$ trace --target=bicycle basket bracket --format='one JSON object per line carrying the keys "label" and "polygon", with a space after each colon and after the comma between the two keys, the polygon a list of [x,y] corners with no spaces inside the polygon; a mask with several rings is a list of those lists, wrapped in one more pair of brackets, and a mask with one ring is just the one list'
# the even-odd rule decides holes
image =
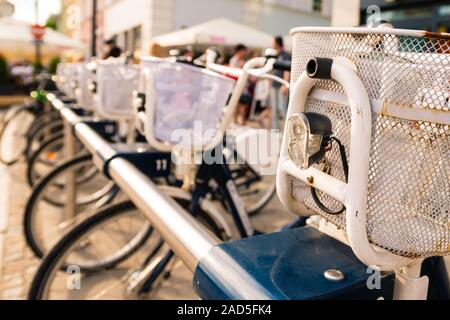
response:
{"label": "bicycle basket bracket", "polygon": [[[367,91],[372,109],[372,127],[367,192],[367,214],[366,221],[367,237],[371,243],[398,256],[409,258],[424,258],[432,256],[444,256],[450,254],[450,34],[433,34],[419,31],[388,29],[344,28],[297,28],[292,31],[294,47],[292,77],[293,84],[301,77],[311,59],[317,57],[335,59],[342,56],[356,64],[357,74]],[[348,98],[341,85],[336,80],[324,79],[317,82],[307,98],[304,111],[323,114],[333,122],[333,134],[344,144],[348,156],[354,146],[350,138],[352,117]],[[288,174],[290,195],[279,194],[305,206],[345,232],[348,227],[346,213],[331,215],[320,210],[311,196],[310,186],[297,177]],[[340,180],[345,181],[338,149],[334,147],[332,152],[327,153],[325,163],[313,165],[322,172],[326,166],[328,174]],[[339,209],[343,205],[323,192],[318,192],[322,203],[332,209]],[[350,167],[363,160],[348,158]]]}

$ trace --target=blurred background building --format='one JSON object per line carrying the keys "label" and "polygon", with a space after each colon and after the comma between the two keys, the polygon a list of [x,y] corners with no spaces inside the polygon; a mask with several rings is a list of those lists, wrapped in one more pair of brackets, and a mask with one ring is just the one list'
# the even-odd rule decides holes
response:
{"label": "blurred background building", "polygon": [[438,32],[448,32],[450,29],[450,1],[442,0],[375,0],[361,0],[361,10],[360,14],[361,24],[365,24],[368,16],[367,10],[370,6],[375,5],[379,6],[381,10],[381,18],[390,22],[397,28],[424,30]]}
{"label": "blurred background building", "polygon": [[[116,38],[118,45],[128,51],[148,50],[153,37],[173,31],[189,27],[217,18],[225,18],[254,28],[273,35],[287,35],[290,29],[297,26],[331,26],[332,0],[197,0],[193,1],[181,0],[97,0],[97,50],[102,51],[102,43],[101,39]],[[80,40],[89,43],[90,32],[92,20],[92,0],[84,0],[72,1],[68,0],[63,6],[63,10],[72,10],[69,16],[74,14],[72,5],[76,4],[79,8],[80,30],[75,32]]]}
{"label": "blurred background building", "polygon": [[[366,24],[369,16],[374,12],[369,9],[374,5],[380,7],[381,19],[389,21],[397,28],[418,29],[439,32],[448,32],[450,27],[450,0],[191,0],[61,0],[61,13],[49,19],[50,25],[55,24],[58,30],[86,44],[88,48],[92,45],[92,29],[94,5],[96,9],[96,48],[98,55],[102,56],[104,48],[103,42],[107,39],[113,38],[117,40],[117,45],[126,51],[148,54],[154,38],[160,35],[192,27],[219,18],[226,19],[255,29],[270,35],[288,35],[290,29],[299,26],[341,26],[352,27]],[[11,15],[15,7],[7,0],[0,0],[0,16]],[[41,6],[45,6],[45,1],[40,0]]]}

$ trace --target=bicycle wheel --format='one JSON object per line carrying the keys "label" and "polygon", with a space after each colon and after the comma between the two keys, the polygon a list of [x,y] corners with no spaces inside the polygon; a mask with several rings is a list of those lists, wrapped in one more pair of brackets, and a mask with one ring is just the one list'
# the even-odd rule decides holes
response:
{"label": "bicycle wheel", "polygon": [[[167,246],[162,240],[155,230],[150,231],[146,240],[137,251],[137,246],[133,246],[134,250],[126,249],[133,240],[119,241],[124,232],[118,231],[117,225],[126,225],[129,220],[133,221],[136,227],[129,227],[125,234],[136,234],[143,229],[142,223],[149,226],[148,222],[142,222],[145,217],[136,210],[131,212],[131,207],[121,208],[118,204],[113,211],[102,211],[86,220],[65,236],[49,253],[43,260],[33,280],[29,293],[29,299],[113,299],[138,298],[128,290],[130,285],[141,273],[144,269],[160,261],[160,257],[168,250]],[[79,254],[89,258],[88,262],[98,267],[100,261],[114,261],[114,267],[107,263],[103,263],[104,271],[95,273],[89,272],[82,274],[87,269],[80,265],[74,268],[72,263]],[[197,216],[206,217],[204,221],[208,221],[212,224],[208,226],[212,232],[222,233],[221,228],[214,224],[207,214],[199,211]],[[185,206],[190,202],[183,199],[175,198],[181,205]],[[184,280],[187,287],[191,287],[191,279],[188,275]],[[127,258],[120,260],[110,258],[118,256],[118,252],[122,252],[121,257]],[[72,267],[69,271],[76,270],[76,274],[68,274],[67,266]],[[111,250],[114,246],[119,247],[118,251]],[[176,279],[178,284],[184,279]],[[194,297],[192,291],[189,299]],[[72,286],[67,286],[68,280]],[[131,236],[126,239],[135,239]],[[85,260],[84,265],[89,265]]]}
{"label": "bicycle wheel", "polygon": [[[90,172],[94,167],[91,155],[81,155],[65,162],[53,170],[36,184],[25,208],[24,215],[24,232],[28,244],[37,257],[42,257],[60,238],[94,211],[112,201],[118,193],[118,189],[115,184],[96,170],[94,175]],[[74,189],[71,193],[65,184],[71,176],[75,182]],[[70,209],[67,204],[72,197],[74,206]]]}
{"label": "bicycle wheel", "polygon": [[26,174],[27,182],[30,187],[33,187],[38,180],[42,177],[49,173],[51,170],[55,168],[58,163],[62,162],[64,156],[63,152],[64,142],[64,135],[61,133],[56,133],[43,142],[39,148],[31,155],[28,161]]}
{"label": "bicycle wheel", "polygon": [[235,164],[229,165],[230,171],[235,182],[240,196],[244,203],[248,215],[253,216],[259,213],[273,198],[276,192],[276,180],[274,175],[261,175],[250,166],[244,163],[245,164]]}
{"label": "bicycle wheel", "polygon": [[0,162],[7,165],[13,165],[23,156],[26,145],[26,134],[34,119],[34,115],[29,110],[28,106],[24,105],[10,110],[9,114],[6,115],[5,121],[0,131]]}
{"label": "bicycle wheel", "polygon": [[35,131],[40,129],[40,128],[59,120],[61,120],[60,114],[58,110],[52,110],[48,111],[43,111],[38,113],[35,117],[35,119],[30,127],[28,131],[29,135],[34,135]]}
{"label": "bicycle wheel", "polygon": [[63,126],[63,120],[56,120],[51,123],[45,124],[35,130],[27,135],[27,143],[24,154],[25,154],[25,159],[28,161],[36,150],[39,149],[43,142],[45,142],[47,139],[56,134],[62,134]]}

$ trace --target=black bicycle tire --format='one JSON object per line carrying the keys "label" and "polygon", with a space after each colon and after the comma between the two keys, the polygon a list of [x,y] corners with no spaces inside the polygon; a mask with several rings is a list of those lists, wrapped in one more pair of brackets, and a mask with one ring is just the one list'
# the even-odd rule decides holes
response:
{"label": "black bicycle tire", "polygon": [[[57,120],[57,121],[47,125],[42,126],[37,130],[27,136],[27,140],[26,147],[24,151],[25,158],[28,162],[29,161],[33,153],[31,148],[36,139],[37,135],[43,132],[41,131],[47,129],[50,131],[50,132],[55,129],[60,128],[62,129],[55,131],[57,132],[52,132],[50,136],[52,136],[57,133],[61,134],[63,129],[63,121],[61,120]],[[43,143],[48,139],[45,139],[40,142]]]}
{"label": "black bicycle tire", "polygon": [[270,194],[264,201],[259,204],[259,206],[255,206],[254,208],[248,209],[247,207],[247,213],[249,217],[253,217],[259,214],[273,199],[276,193],[276,187],[272,188],[271,189]]}
{"label": "black bicycle tire", "polygon": [[[53,122],[56,119],[61,119],[59,111],[55,110],[45,112],[41,112],[36,115],[36,119],[30,127],[28,133],[29,135],[33,135],[35,131],[47,123]],[[46,119],[49,118],[48,120]]]}
{"label": "black bicycle tire", "polygon": [[[50,274],[52,273],[54,265],[58,262],[58,258],[70,247],[72,243],[84,235],[85,231],[95,227],[99,224],[108,219],[114,218],[121,214],[127,213],[130,209],[135,208],[134,204],[130,201],[126,201],[105,208],[95,214],[82,222],[63,237],[49,252],[41,262],[39,267],[34,277],[29,290],[28,299],[31,300],[40,300],[42,295],[42,287]],[[136,251],[131,252],[130,250],[129,254],[122,257],[121,261],[127,258]],[[117,261],[112,265],[108,267],[110,268],[121,262]],[[135,250],[139,250],[140,246],[136,246]],[[144,244],[147,239],[143,238]]]}
{"label": "black bicycle tire", "polygon": [[[16,117],[16,116],[22,112],[29,112],[28,110],[28,106],[26,105],[22,105],[24,106],[20,106],[14,114],[14,115],[10,117],[11,118],[5,120],[0,129],[0,145],[2,142],[4,133],[8,125],[12,123],[12,122]],[[18,158],[11,161],[5,161],[2,156],[1,151],[0,154],[0,163],[5,164],[3,165],[9,166],[13,165],[19,161],[23,155],[25,150],[22,151],[22,152],[18,154]],[[1,147],[0,150],[2,149]]]}
{"label": "black bicycle tire", "polygon": [[32,225],[34,210],[33,210],[36,203],[40,198],[40,193],[45,189],[47,185],[52,179],[63,171],[75,164],[85,161],[92,160],[92,155],[81,155],[63,163],[52,171],[37,183],[28,199],[25,207],[24,214],[23,226],[25,238],[28,245],[36,256],[36,257],[41,258],[43,257],[44,253],[35,239],[32,231],[33,227]]}
{"label": "black bicycle tire", "polygon": [[[56,133],[48,138],[47,140],[43,142],[39,148],[34,152],[32,154],[30,158],[27,162],[26,174],[26,178],[27,184],[31,187],[32,187],[37,183],[37,179],[34,178],[33,173],[33,168],[35,163],[39,158],[41,154],[47,147],[53,143],[57,142],[60,139],[63,144],[64,134],[62,133]],[[43,178],[42,176],[41,179]]]}
{"label": "black bicycle tire", "polygon": [[[35,154],[30,161],[28,165],[26,174],[27,182],[30,186],[32,188],[42,180],[47,178],[47,176],[52,174],[52,178],[57,174],[61,173],[60,166],[62,166],[68,161],[72,164],[68,166],[70,167],[79,163],[74,159],[80,156],[89,155],[85,153],[80,153],[73,158],[62,162],[58,164],[47,173],[43,176],[35,180],[33,177],[33,168],[34,162],[38,159],[41,152],[49,145],[53,143],[63,139],[56,135],[54,138],[50,138],[47,142],[42,145],[41,150],[37,150]],[[90,175],[81,180],[78,180],[81,177],[77,177],[76,183],[83,183],[96,176],[100,172],[96,171],[98,172]],[[46,202],[56,207],[62,207],[63,205],[45,197]],[[64,166],[66,170],[68,167],[67,167]],[[109,201],[106,201],[107,204]],[[90,159],[92,160],[92,156]]]}
{"label": "black bicycle tire", "polygon": [[[70,249],[73,243],[83,236],[86,232],[100,224],[105,220],[114,218],[121,214],[131,206],[135,207],[131,201],[126,201],[106,208],[85,220],[68,233],[57,243],[43,259],[35,275],[31,284],[28,296],[29,300],[42,300],[43,289],[45,289],[48,278],[53,273],[54,269],[58,264],[58,260],[60,257],[65,255],[65,250]],[[225,235],[224,232],[209,215],[200,209],[198,213],[204,218],[207,223],[212,223],[212,227],[216,230],[212,232],[217,235],[216,232]],[[137,251],[130,252],[125,258],[126,259]],[[139,246],[136,246],[135,250],[139,250]],[[123,208],[119,209],[121,205]],[[118,209],[115,211],[111,209]],[[223,240],[225,236],[221,237]],[[122,260],[116,263],[120,263]]]}
{"label": "black bicycle tire", "polygon": [[[276,188],[277,187],[273,186],[265,193],[264,194],[261,198],[265,197],[264,201],[260,202],[258,200],[257,204],[259,205],[253,205],[249,207],[245,205],[248,217],[253,217],[257,215],[271,202],[273,198],[276,193]],[[239,165],[242,166],[248,166],[248,164],[244,163],[246,164]],[[270,191],[270,194],[266,193]]]}

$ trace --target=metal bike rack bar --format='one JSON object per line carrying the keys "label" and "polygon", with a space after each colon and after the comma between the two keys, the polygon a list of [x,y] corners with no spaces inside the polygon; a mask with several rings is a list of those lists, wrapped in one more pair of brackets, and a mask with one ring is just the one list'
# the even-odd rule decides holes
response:
{"label": "metal bike rack bar", "polygon": [[[193,273],[200,259],[206,255],[214,246],[218,244],[219,240],[201,226],[198,222],[170,197],[163,194],[153,182],[130,163],[124,159],[116,158],[110,161],[109,170],[111,176],[122,191],[126,193],[139,209],[143,212],[160,235],[165,240],[175,253],[186,265]],[[67,124],[73,124],[72,128],[65,131],[65,135],[71,135],[75,134],[85,147],[94,157],[94,162],[98,169],[103,170],[103,159],[108,159],[116,152],[113,147],[87,124],[82,122],[80,118],[55,96],[51,96],[49,99],[61,115]]]}
{"label": "metal bike rack bar", "polygon": [[220,244],[220,240],[204,228],[198,221],[176,202],[160,190],[158,186],[132,164],[123,158],[112,158],[116,151],[109,142],[104,139],[93,129],[71,110],[55,97],[52,103],[56,105],[66,123],[72,124],[72,130],[66,130],[65,134],[76,136],[94,157],[94,163],[99,170],[103,170],[104,163],[103,159],[113,159],[109,161],[109,174],[113,180],[147,218],[158,233],[166,242],[176,255],[189,269],[194,274],[201,260],[213,267],[214,271],[220,273],[223,266],[227,276],[221,280],[228,287],[232,287],[238,298],[245,299],[267,300],[273,298],[269,293],[264,291],[252,278],[248,277],[232,259],[225,257],[227,262],[224,268],[222,257],[211,256],[212,249]]}
{"label": "metal bike rack bar", "polygon": [[[191,271],[195,271],[198,261],[210,251],[220,241],[198,224],[199,223],[171,198],[163,194],[153,182],[135,167],[127,161],[118,157],[110,161],[109,168],[110,175],[123,192],[125,192],[140,210],[144,213],[151,223],[161,236],[169,245],[175,253],[188,267]],[[103,159],[107,159],[114,155],[115,151],[108,143],[85,123],[77,123],[74,129],[75,134],[89,151],[93,153],[96,165],[100,169],[102,169]]]}
{"label": "metal bike rack bar", "polygon": [[145,176],[132,165],[124,159],[117,158],[112,160],[110,164],[110,173],[113,179],[147,217],[154,227],[175,253],[186,265],[193,272],[194,272],[200,259],[206,256],[213,247],[219,244],[219,240],[208,232],[189,214],[171,198],[163,194],[154,183]]}

